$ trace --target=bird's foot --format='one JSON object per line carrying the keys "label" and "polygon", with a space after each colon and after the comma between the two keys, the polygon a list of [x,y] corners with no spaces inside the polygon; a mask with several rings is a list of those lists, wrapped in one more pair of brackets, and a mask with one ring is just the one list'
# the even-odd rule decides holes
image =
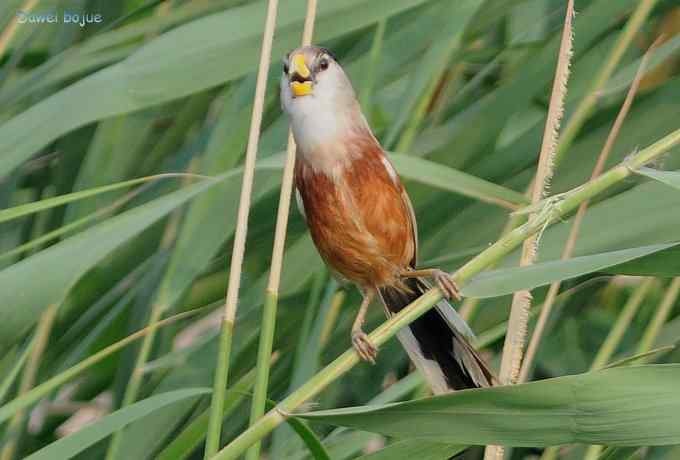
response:
{"label": "bird's foot", "polygon": [[441,270],[435,269],[432,276],[435,281],[437,285],[443,293],[444,297],[450,300],[460,301],[462,298],[460,291],[456,283],[450,278],[449,274]]}
{"label": "bird's foot", "polygon": [[379,350],[374,346],[369,337],[362,329],[352,330],[352,343],[354,348],[361,358],[362,359],[371,363],[374,364]]}

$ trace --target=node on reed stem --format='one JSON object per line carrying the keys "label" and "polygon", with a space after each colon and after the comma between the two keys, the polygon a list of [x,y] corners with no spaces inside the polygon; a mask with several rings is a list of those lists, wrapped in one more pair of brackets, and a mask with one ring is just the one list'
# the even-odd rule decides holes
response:
{"label": "node on reed stem", "polygon": [[[277,217],[274,242],[268,287],[265,291],[265,301],[263,309],[263,316],[258,353],[257,366],[250,418],[250,426],[264,414],[267,400],[267,389],[271,364],[269,360],[272,352],[276,321],[276,314],[278,306],[278,297],[288,220],[293,184],[296,148],[292,132],[289,128],[286,160],[283,173]],[[316,14],[317,0],[308,0],[302,40],[303,46],[311,44]],[[246,460],[257,460],[260,455],[261,444],[257,442],[248,450]]]}

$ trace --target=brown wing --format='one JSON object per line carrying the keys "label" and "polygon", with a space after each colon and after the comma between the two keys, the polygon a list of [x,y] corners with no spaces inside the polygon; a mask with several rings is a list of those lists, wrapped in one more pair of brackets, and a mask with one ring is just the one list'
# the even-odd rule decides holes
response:
{"label": "brown wing", "polygon": [[410,263],[411,267],[415,268],[418,254],[418,233],[416,217],[412,203],[406,190],[400,180],[398,174],[393,166],[386,153],[383,151],[384,162],[385,166],[388,170],[389,175],[392,177],[401,191],[401,197],[408,211],[412,232],[412,236],[414,251],[413,257]]}
{"label": "brown wing", "polygon": [[408,210],[411,224],[412,232],[412,236],[414,248],[414,254],[410,266],[414,268],[416,267],[418,252],[418,234],[417,223],[415,214],[413,206],[409,196],[404,187],[402,186],[401,196]]}

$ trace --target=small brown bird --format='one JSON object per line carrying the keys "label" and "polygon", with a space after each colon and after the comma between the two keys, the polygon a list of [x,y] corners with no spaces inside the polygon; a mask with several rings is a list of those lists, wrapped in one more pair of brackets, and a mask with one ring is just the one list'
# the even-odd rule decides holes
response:
{"label": "small brown bird", "polygon": [[[298,151],[295,168],[295,183],[299,208],[305,217],[313,240],[324,261],[339,276],[356,284],[364,297],[352,329],[352,345],[363,359],[374,364],[377,350],[362,329],[368,307],[375,295],[382,301],[388,316],[398,312],[430,288],[424,278],[433,278],[447,298],[460,299],[457,287],[443,271],[436,269],[416,269],[417,233],[415,217],[410,200],[396,172],[371,130],[362,112],[349,79],[332,54],[325,48],[309,46],[293,50],[284,60],[281,93],[282,106],[289,116]],[[448,302],[443,300],[397,335],[412,360],[425,376],[435,393],[474,387],[491,386],[493,375],[465,338],[473,333]]]}

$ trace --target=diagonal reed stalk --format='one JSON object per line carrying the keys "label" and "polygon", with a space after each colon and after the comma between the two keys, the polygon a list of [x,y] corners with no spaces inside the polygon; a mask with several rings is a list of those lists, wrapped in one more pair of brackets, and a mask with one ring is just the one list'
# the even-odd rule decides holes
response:
{"label": "diagonal reed stalk", "polygon": [[86,370],[139,339],[144,337],[151,332],[176,322],[206,311],[206,308],[197,308],[169,317],[135,332],[93,354],[76,364],[34,387],[22,395],[13,399],[0,407],[0,423],[4,422],[17,412],[34,404],[41,398],[47,395],[60,386],[72,380]]}
{"label": "diagonal reed stalk", "polygon": [[[680,277],[676,277],[670,283],[651,321],[647,327],[640,341],[637,351],[638,359],[633,361],[637,364],[642,364],[649,359],[655,342],[663,326],[666,322],[677,299],[680,292]],[[598,460],[605,446],[600,445],[591,445],[584,456],[584,460]],[[645,284],[651,281],[647,279]],[[642,290],[642,285],[638,290]],[[613,349],[609,351],[613,353]]]}
{"label": "diagonal reed stalk", "polygon": [[[607,366],[621,342],[625,333],[647,295],[650,289],[654,286],[655,282],[654,278],[643,278],[630,297],[622,309],[615,323],[599,349],[590,367],[590,370],[598,370]],[[642,350],[645,352],[649,350]]]}
{"label": "diagonal reed stalk", "polygon": [[[476,314],[480,304],[481,299],[479,298],[467,297],[469,298],[465,298],[459,310],[459,313],[466,322],[470,322]],[[521,216],[511,213],[506,223],[499,236],[500,237],[517,227],[523,222],[523,216]],[[529,191],[532,187],[530,183],[528,189]],[[528,190],[526,194],[528,197]],[[489,269],[494,268],[490,266]]]}
{"label": "diagonal reed stalk", "polygon": [[[626,330],[629,326],[631,322],[648,293],[655,283],[655,279],[650,277],[642,280],[624,306],[616,322],[598,351],[595,358],[592,363],[590,369],[594,370],[606,367],[620,343]],[[598,445],[592,445],[588,447],[584,456],[584,460],[594,460],[599,458],[604,446]],[[559,451],[557,446],[546,449],[541,459],[544,460],[557,458]],[[650,351],[646,350],[643,353]]]}
{"label": "diagonal reed stalk", "polygon": [[339,290],[334,293],[331,302],[329,309],[320,332],[319,343],[322,348],[324,348],[330,338],[334,328],[336,327],[336,323],[346,296],[345,291]]}
{"label": "diagonal reed stalk", "polygon": [[[25,205],[13,208],[0,217],[0,221],[13,219],[25,215],[71,202],[80,199],[120,188],[143,183],[141,187],[125,195],[110,205],[90,215],[29,242],[1,255],[0,260],[20,253],[76,228],[108,213],[123,205],[158,179],[170,177],[193,177],[189,175],[171,173],[145,177],[51,198],[42,201],[42,206]],[[36,330],[36,336],[14,368],[12,372],[18,371],[24,358],[28,358],[28,363],[23,375],[20,387],[19,396],[25,394],[33,387],[37,370],[46,344],[49,337],[56,312],[56,306],[50,306],[42,316]],[[12,437],[7,443],[0,454],[0,459],[4,460],[13,458],[21,432],[25,411],[18,410],[9,425],[8,431]],[[8,376],[7,380],[0,391],[0,401],[2,401],[14,377]]]}
{"label": "diagonal reed stalk", "polygon": [[239,206],[229,273],[229,279],[223,315],[217,362],[214,381],[205,451],[205,458],[211,458],[219,449],[224,409],[224,402],[228,378],[230,354],[240,286],[241,273],[245,250],[245,246],[256,159],[258,149],[265,97],[278,4],[278,0],[269,0],[266,14],[252,114],[245,160]]}
{"label": "diagonal reed stalk", "polygon": [[[3,57],[11,41],[15,34],[19,24],[19,16],[15,15],[0,35],[0,58]],[[39,0],[25,0],[21,6],[17,11],[28,13],[36,6]]]}
{"label": "diagonal reed stalk", "polygon": [[[556,151],[560,122],[564,112],[564,102],[566,97],[573,43],[573,31],[572,22],[574,15],[573,0],[569,0],[567,4],[563,29],[555,74],[537,169],[531,192],[531,204],[538,204],[547,193],[554,170],[554,156]],[[507,333],[505,338],[499,375],[500,384],[514,384],[518,381],[526,338],[532,297],[529,290],[514,292],[512,301]],[[521,255],[520,266],[532,265],[536,259],[539,240],[537,236],[532,235],[524,241]],[[486,446],[484,460],[501,460],[504,456],[504,448],[500,446]],[[537,217],[533,215],[529,219]]]}
{"label": "diagonal reed stalk", "polygon": [[[250,416],[250,425],[254,424],[264,413],[267,400],[267,390],[275,329],[279,290],[292,190],[296,152],[296,148],[292,132],[289,129],[288,137],[287,152],[281,185],[279,203],[268,285],[265,292],[265,299],[263,309],[256,372]],[[316,14],[317,0],[308,0],[302,40],[302,45],[306,46],[311,44]],[[249,450],[246,456],[246,460],[256,460],[260,457],[261,443],[257,442]]]}
{"label": "diagonal reed stalk", "polygon": [[[50,334],[56,315],[58,309],[56,303],[49,306],[41,316],[36,329],[35,335],[28,358],[19,387],[18,397],[24,396],[28,392],[34,387],[43,354],[48,343]],[[15,456],[19,447],[19,443],[22,436],[26,414],[26,409],[20,409],[15,412],[5,432],[5,444],[0,455],[0,460],[12,460]]]}
{"label": "diagonal reed stalk", "polygon": [[[9,251],[0,254],[0,261],[11,258],[31,250],[57,238],[63,235],[73,234],[78,229],[84,226],[92,223],[103,217],[116,211],[154,184],[151,182],[147,182],[141,186],[127,193],[116,200],[114,202],[68,224],[57,228],[25,243],[16,247]],[[0,221],[4,220],[1,216],[2,212],[0,210]]]}
{"label": "diagonal reed stalk", "polygon": [[[651,145],[633,155],[595,180],[578,187],[556,198],[544,200],[543,209],[524,224],[505,235],[454,273],[451,279],[462,285],[472,277],[499,260],[516,248],[528,237],[542,231],[547,227],[578,208],[581,203],[594,197],[632,175],[634,170],[646,164],[680,143],[680,128]],[[241,455],[249,446],[268,435],[271,431],[282,423],[298,408],[348,371],[360,361],[355,351],[350,348],[281,402],[212,458],[216,460],[234,459]],[[412,322],[427,311],[443,297],[438,288],[433,288],[385,322],[370,334],[370,339],[378,347],[396,334],[398,330]]]}
{"label": "diagonal reed stalk", "polygon": [[[121,402],[121,407],[129,406],[136,401],[143,381],[145,367],[151,354],[157,331],[152,329],[142,340],[136,359]],[[170,214],[159,247],[160,252],[167,251],[175,241],[182,214],[180,210],[176,210]],[[124,430],[118,430],[114,434],[107,450],[106,460],[114,460],[119,457],[119,453],[123,440]],[[157,298],[152,305],[147,325],[152,325],[158,323],[162,317],[167,307],[165,302]],[[195,160],[189,163],[187,174],[183,177],[182,186],[189,186],[192,176],[191,172],[195,164]]]}
{"label": "diagonal reed stalk", "polygon": [[652,358],[658,358],[677,349],[677,344],[672,344],[659,347],[642,353],[638,353],[612,362],[606,365],[604,369],[619,367],[631,364],[636,364],[643,363]]}
{"label": "diagonal reed stalk", "polygon": [[564,153],[568,150],[583,126],[594,110],[604,87],[623,57],[625,52],[643,25],[658,0],[641,0],[633,13],[629,18],[621,34],[604,64],[594,78],[591,86],[588,90],[585,97],[579,104],[569,119],[560,138],[555,158],[556,163],[559,163]]}
{"label": "diagonal reed stalk", "polygon": [[4,402],[6,398],[13,386],[17,377],[18,377],[32,352],[32,349],[36,341],[37,336],[36,336],[26,344],[23,350],[17,350],[14,358],[14,363],[9,371],[3,376],[2,383],[0,383],[0,405]]}
{"label": "diagonal reed stalk", "polygon": [[652,349],[657,338],[663,326],[666,322],[680,293],[680,277],[676,277],[671,282],[667,289],[665,294],[643,336],[637,351],[638,354],[648,352]]}
{"label": "diagonal reed stalk", "polygon": [[[657,45],[653,44],[644,55],[624,101],[591,174],[590,180],[597,178],[602,172],[634,99],[645,71],[648,60]],[[532,368],[534,358],[545,330],[546,325],[562,282],[555,282],[550,285],[544,304],[532,335],[520,373],[519,382],[527,381]],[[579,206],[576,214],[561,257],[562,261],[568,259],[572,256],[579,230],[589,204],[588,200]]]}

